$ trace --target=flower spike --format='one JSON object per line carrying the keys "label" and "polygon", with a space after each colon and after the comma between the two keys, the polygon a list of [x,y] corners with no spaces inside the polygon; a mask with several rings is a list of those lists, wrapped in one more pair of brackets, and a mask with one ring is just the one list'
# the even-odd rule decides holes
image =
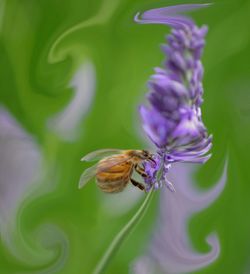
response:
{"label": "flower spike", "polygon": [[139,110],[142,121],[144,131],[157,148],[157,152],[155,155],[155,164],[144,161],[144,167],[147,174],[145,181],[148,191],[152,188],[156,189],[164,185],[173,190],[174,188],[167,178],[167,174],[172,164],[176,162],[181,162],[204,163],[210,158],[211,154],[208,154],[212,144],[212,136],[207,134],[207,130],[202,120],[200,107],[203,101],[203,88],[202,84],[203,72],[203,66],[201,62],[201,58],[205,41],[205,36],[208,30],[207,26],[197,27],[192,19],[181,13],[209,6],[211,4],[190,4],[154,9],[146,11],[142,14],[138,13],[135,17],[136,22],[142,24],[164,24],[172,27],[172,31],[167,37],[167,44],[163,46],[163,51],[167,57],[162,68],[155,68],[155,73],[148,82],[149,91],[147,97],[149,104],[148,106],[141,106]]}

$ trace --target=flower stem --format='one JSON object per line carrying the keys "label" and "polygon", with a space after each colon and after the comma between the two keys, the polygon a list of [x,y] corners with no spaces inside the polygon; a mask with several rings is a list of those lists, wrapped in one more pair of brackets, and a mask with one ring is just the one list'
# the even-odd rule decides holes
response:
{"label": "flower stem", "polygon": [[145,213],[153,196],[153,190],[151,190],[147,195],[145,199],[142,204],[137,211],[129,221],[121,230],[116,236],[111,243],[101,259],[100,260],[95,269],[93,273],[94,274],[99,274],[103,273],[114,254],[116,253],[123,242],[135,226],[137,224],[138,224],[141,219]]}

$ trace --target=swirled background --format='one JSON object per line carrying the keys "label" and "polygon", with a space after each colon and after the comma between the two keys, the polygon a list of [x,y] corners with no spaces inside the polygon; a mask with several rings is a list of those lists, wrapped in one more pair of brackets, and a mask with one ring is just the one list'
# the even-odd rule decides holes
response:
{"label": "swirled background", "polygon": [[[164,57],[159,47],[170,28],[157,25],[136,25],[132,20],[136,12],[144,9],[189,2],[185,1],[123,0],[118,1],[110,0],[0,0],[0,258],[0,274],[51,273],[73,274],[78,273],[90,274],[114,236],[136,211],[144,195],[130,186],[123,193],[111,196],[101,193],[93,182],[80,191],[77,187],[80,174],[89,165],[79,162],[80,157],[88,152],[100,148],[148,148],[149,144],[142,132],[137,112],[137,105],[145,100],[146,82],[152,72],[153,67],[160,65]],[[209,30],[203,60],[205,66],[203,120],[214,137],[213,156],[205,166],[176,165],[170,175],[178,191],[174,194],[166,190],[158,191],[146,215],[122,246],[107,269],[107,273],[204,273],[250,274],[250,254],[249,187],[250,173],[249,165],[250,127],[250,71],[249,60],[250,44],[249,25],[250,1],[245,0],[215,1],[212,7],[191,14],[198,24],[208,24]]]}

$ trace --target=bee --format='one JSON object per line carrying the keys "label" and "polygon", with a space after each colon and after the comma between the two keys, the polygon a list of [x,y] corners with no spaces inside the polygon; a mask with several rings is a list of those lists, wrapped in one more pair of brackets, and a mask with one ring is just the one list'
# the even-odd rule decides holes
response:
{"label": "bee", "polygon": [[90,153],[83,157],[80,161],[94,161],[99,160],[97,164],[85,170],[82,174],[80,178],[79,184],[79,188],[81,188],[89,181],[94,177],[96,178],[97,185],[103,192],[110,193],[114,193],[121,192],[128,184],[130,182],[136,187],[145,192],[145,186],[134,179],[132,177],[133,172],[135,171],[143,177],[148,177],[143,167],[140,165],[143,161],[148,160],[155,163],[154,159],[152,154],[145,150],[128,150],[106,149],[102,149]]}

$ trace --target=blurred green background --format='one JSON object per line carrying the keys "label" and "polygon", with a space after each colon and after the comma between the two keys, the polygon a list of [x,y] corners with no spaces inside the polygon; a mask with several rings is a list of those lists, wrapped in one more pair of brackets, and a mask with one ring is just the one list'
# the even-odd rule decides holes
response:
{"label": "blurred green background", "polygon": [[[90,273],[114,236],[136,211],[144,196],[133,189],[115,197],[100,193],[95,184],[91,183],[81,190],[76,187],[81,173],[88,165],[78,161],[82,156],[90,151],[102,148],[145,148],[149,146],[140,126],[137,110],[139,104],[145,101],[146,83],[155,66],[161,66],[164,56],[159,47],[170,28],[158,25],[137,25],[132,21],[136,12],[150,8],[187,3],[187,1],[119,0],[96,1],[78,0],[0,0],[0,103],[22,127],[28,139],[22,142],[35,142],[40,161],[37,170],[39,174],[18,199],[15,210],[5,218],[1,218],[0,274],[25,273]],[[250,220],[248,216],[250,206],[249,191],[250,171],[249,167],[250,137],[250,53],[250,0],[215,1],[212,7],[191,13],[198,25],[207,24],[209,28],[203,59],[205,69],[203,119],[209,131],[214,136],[213,158],[195,175],[200,189],[209,189],[219,176],[223,160],[228,156],[229,162],[227,185],[219,198],[207,209],[192,217],[189,226],[189,236],[197,252],[204,253],[209,249],[204,239],[209,232],[217,231],[221,246],[221,254],[214,263],[197,273],[236,274],[250,273]],[[107,273],[129,273],[129,264],[145,251],[158,214],[159,193],[157,193],[146,215],[124,244],[109,266]],[[14,152],[9,159],[17,157]],[[7,179],[0,184],[9,184]],[[16,190],[14,185],[10,193]],[[0,142],[6,142],[3,137]]]}

